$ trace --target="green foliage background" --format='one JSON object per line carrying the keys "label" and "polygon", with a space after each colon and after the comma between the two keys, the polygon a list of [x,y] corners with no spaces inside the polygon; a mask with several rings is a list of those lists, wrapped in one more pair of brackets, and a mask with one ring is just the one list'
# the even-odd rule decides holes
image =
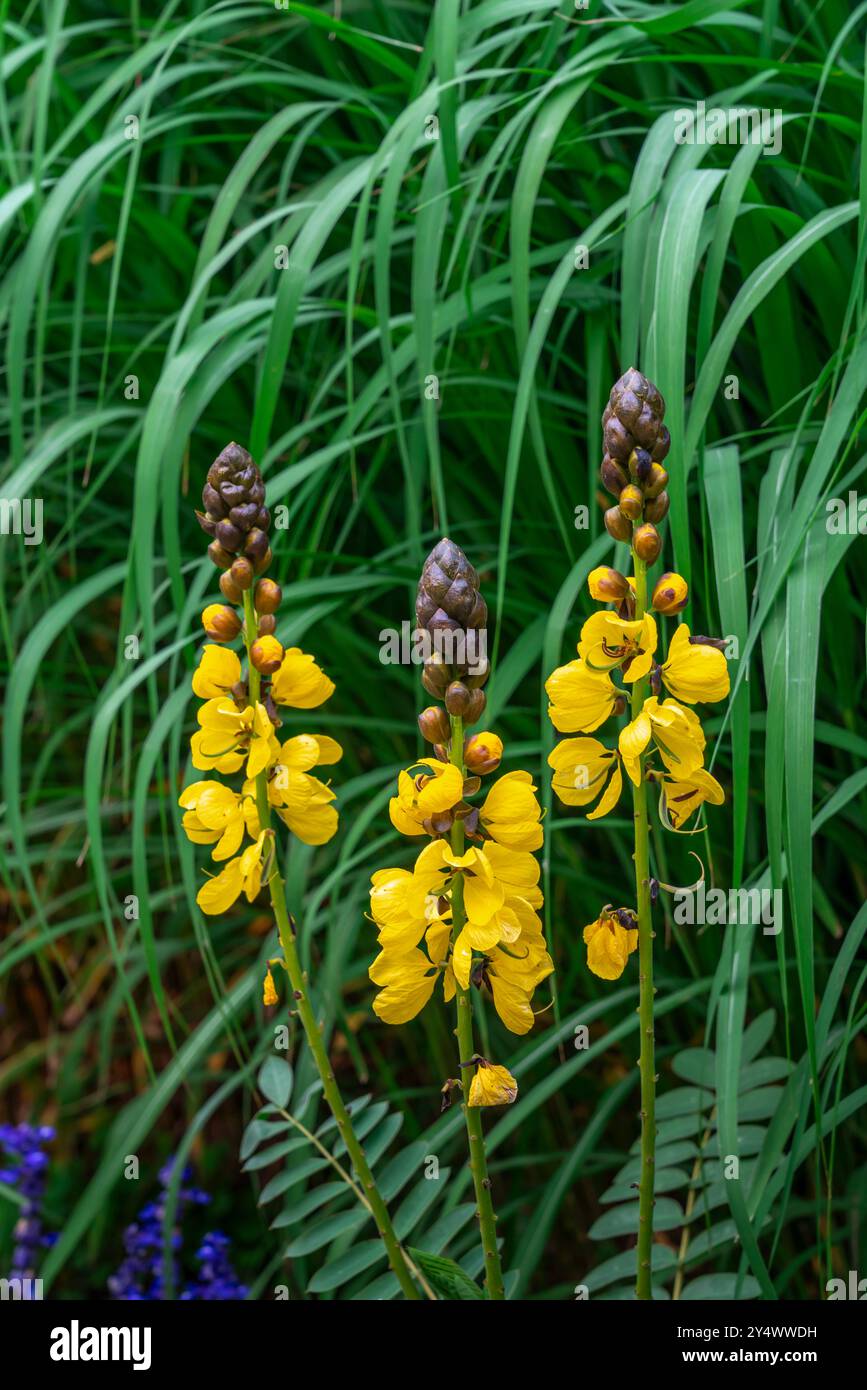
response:
{"label": "green foliage background", "polygon": [[[588,973],[579,933],[603,903],[631,901],[628,810],[593,825],[550,802],[544,675],[574,652],[590,567],[615,556],[598,506],[599,418],[611,382],[633,362],[657,382],[668,400],[672,500],[664,558],[690,578],[692,629],[738,637],[731,705],[705,711],[727,805],[710,811],[707,836],[654,835],[654,871],[671,885],[697,878],[694,849],[717,884],[783,889],[783,929],[776,938],[749,927],[678,928],[664,894],[657,924],[660,1095],[693,1089],[667,1105],[682,1148],[669,1167],[660,1297],[683,1289],[683,1204],[692,1198],[686,1265],[694,1296],[821,1297],[828,1276],[855,1268],[865,1237],[865,936],[864,538],[827,533],[825,501],[863,486],[867,210],[863,4],[695,0],[679,5],[521,0],[308,4],[3,0],[0,121],[4,422],[9,441],[3,496],[44,498],[45,544],[2,538],[4,707],[2,893],[9,919],[1,966],[0,1081],[7,1117],[58,1124],[48,1218],[62,1233],[43,1271],[56,1296],[99,1296],[121,1253],[121,1235],[169,1152],[190,1152],[256,1297],[282,1282],[299,1295],[368,1296],[383,1267],[339,1195],[319,1209],[337,1224],[294,1248],[257,1199],[274,1176],[290,1219],[322,1181],[293,1147],[263,1169],[241,1170],[239,1137],[261,1101],[255,1078],[272,1036],[258,999],[272,934],[259,907],[204,922],[193,901],[202,869],[175,807],[196,708],[188,683],[215,577],[192,513],[209,461],[231,437],[248,445],[265,471],[271,503],[289,507],[273,570],[285,592],[278,636],[315,652],[338,686],[314,727],[341,740],[339,837],[323,850],[288,849],[288,888],[338,1074],[349,1095],[371,1095],[369,1139],[405,1185],[428,1153],[451,1168],[446,1182],[409,1191],[403,1235],[478,1268],[458,1115],[437,1116],[439,1086],[454,1069],[450,1021],[437,1005],[400,1031],[381,1026],[370,1011],[374,931],[364,915],[370,871],[411,857],[386,817],[396,771],[417,755],[418,669],[379,664],[379,631],[408,619],[420,562],[441,533],[460,542],[482,573],[497,656],[486,723],[507,740],[505,765],[535,772],[548,808],[544,871],[557,992],[530,1039],[516,1040],[483,1008],[484,1051],[516,1071],[519,1102],[487,1121],[512,1296],[566,1298],[591,1268],[630,1250],[629,1225],[601,1201],[637,1135],[637,973],[609,986]],[[783,151],[675,143],[675,111],[698,102],[777,111]],[[308,1061],[296,1045],[295,1115],[319,1123]],[[741,1147],[743,1181],[723,1183],[709,1165]],[[123,1182],[123,1155],[141,1155],[142,1182]],[[1,1201],[0,1236],[8,1237],[15,1206]],[[589,1025],[590,1049],[575,1050],[576,1025]]]}

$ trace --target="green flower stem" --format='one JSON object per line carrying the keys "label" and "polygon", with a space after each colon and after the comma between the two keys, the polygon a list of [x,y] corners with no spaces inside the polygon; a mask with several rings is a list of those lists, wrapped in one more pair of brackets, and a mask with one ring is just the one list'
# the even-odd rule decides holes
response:
{"label": "green flower stem", "polygon": [[[651,1275],[655,1161],[655,1079],[653,953],[653,937],[650,894],[647,788],[642,757],[640,784],[633,787],[636,899],[638,917],[640,1050],[639,1057],[641,1105],[641,1166],[639,1186],[639,1223],[637,1253],[636,1297],[644,1301],[652,1298]],[[647,603],[647,584],[646,563],[633,552],[635,581],[635,617],[640,620],[645,615]],[[648,691],[648,677],[634,682],[631,700],[631,718],[636,720],[644,705]]]}
{"label": "green flower stem", "polygon": [[[307,976],[302,967],[286,902],[283,880],[272,855],[268,884],[286,971],[293,993],[295,1008],[303,1026],[308,1045],[322,1083],[324,1094],[363,1190],[365,1198],[385,1247],[390,1265],[407,1299],[420,1300],[421,1294],[413,1279],[409,1264],[395,1232],[385,1203],[377,1187],[362,1147],[357,1137],[332,1069],[327,1049],[307,992]],[[244,592],[244,634],[248,657],[249,698],[254,703],[260,698],[260,676],[249,660],[249,651],[256,634],[256,620],[251,591]],[[262,771],[256,779],[257,810],[261,829],[271,829],[271,816],[267,788],[267,771]]]}
{"label": "green flower stem", "polygon": [[[486,1273],[486,1287],[491,1300],[504,1300],[505,1296],[502,1271],[496,1236],[496,1218],[491,1195],[491,1184],[488,1171],[481,1109],[466,1104],[473,1073],[471,1060],[475,1054],[472,1018],[471,990],[464,990],[456,981],[457,1033],[463,1094],[462,1106],[466,1124],[471,1171],[474,1185]],[[452,896],[453,941],[457,938],[466,921],[463,902],[463,880],[459,873],[453,879]],[[464,736],[462,718],[451,716],[451,762],[464,774],[463,753]],[[451,847],[456,855],[464,854],[465,840],[463,823],[456,819],[451,832]]]}

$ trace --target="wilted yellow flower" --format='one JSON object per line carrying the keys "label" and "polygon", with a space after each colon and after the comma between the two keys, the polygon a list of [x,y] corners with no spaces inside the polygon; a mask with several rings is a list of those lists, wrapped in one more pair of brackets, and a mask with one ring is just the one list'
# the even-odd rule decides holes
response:
{"label": "wilted yellow flower", "polygon": [[397,796],[390,799],[389,813],[392,824],[402,833],[413,837],[428,833],[423,822],[432,816],[451,809],[462,799],[464,778],[459,768],[432,758],[423,758],[413,767],[428,769],[414,774],[409,770],[399,773]]}
{"label": "wilted yellow flower", "polygon": [[279,997],[277,993],[273,976],[270,968],[268,968],[263,985],[263,1005],[267,1007],[275,1005],[279,1002]]}
{"label": "wilted yellow flower", "polygon": [[279,745],[264,706],[259,702],[240,711],[232,700],[222,697],[208,700],[199,710],[197,718],[201,727],[191,740],[192,763],[199,770],[215,769],[224,773],[237,772],[246,762],[246,776],[253,778],[272,763],[279,754]]}
{"label": "wilted yellow flower", "polygon": [[211,856],[216,861],[221,861],[235,854],[243,838],[245,821],[242,797],[221,783],[206,780],[194,783],[184,789],[179,799],[179,805],[184,808],[183,827],[189,839],[198,844],[217,844]]}
{"label": "wilted yellow flower", "polygon": [[[636,950],[638,945],[638,930],[624,927],[618,915],[609,909],[605,909],[596,920],[584,928],[583,939],[588,948],[588,967],[596,975],[608,981],[621,977],[630,954]],[[634,912],[629,918],[635,918]]]}
{"label": "wilted yellow flower", "polygon": [[585,806],[603,793],[596,807],[587,814],[587,819],[596,819],[609,813],[617,803],[622,789],[622,776],[618,751],[611,750],[593,737],[567,738],[554,747],[548,758],[549,765],[554,769],[553,786],[560,800],[567,805]]}
{"label": "wilted yellow flower", "polygon": [[561,732],[589,732],[600,726],[612,713],[618,696],[618,692],[606,671],[591,671],[580,658],[556,669],[546,682],[545,689],[551,702],[548,713],[555,728]]}
{"label": "wilted yellow flower", "polygon": [[670,642],[667,660],[661,667],[661,679],[668,689],[677,699],[690,703],[720,701],[729,694],[730,682],[726,657],[722,651],[699,638],[691,638],[689,626],[681,623]]}
{"label": "wilted yellow flower", "polygon": [[518,1095],[517,1083],[509,1071],[504,1067],[479,1058],[477,1062],[477,1069],[470,1084],[467,1105],[474,1107],[479,1107],[512,1104]]}
{"label": "wilted yellow flower", "polygon": [[479,812],[479,819],[485,831],[501,845],[520,850],[531,851],[539,848],[543,842],[543,831],[540,823],[541,809],[535,794],[536,788],[530,774],[524,771],[514,771],[503,776],[492,786]]}
{"label": "wilted yellow flower", "polygon": [[273,698],[277,704],[305,709],[316,708],[329,699],[335,688],[334,684],[318,667],[313,656],[305,653],[298,647],[286,649],[281,665],[273,677],[271,691]]}
{"label": "wilted yellow flower", "polygon": [[670,698],[661,703],[657,697],[651,697],[646,701],[640,714],[620,731],[619,748],[626,771],[635,785],[639,785],[641,778],[640,759],[652,738],[668,771],[682,776],[702,765],[705,740],[699,720],[692,710],[686,709]]}
{"label": "wilted yellow flower", "polygon": [[226,911],[243,892],[249,903],[253,901],[260,890],[263,870],[262,860],[268,832],[262,832],[254,844],[250,846],[239,856],[229,861],[220,874],[208,880],[199,891],[196,901],[203,912],[208,915],[218,915]]}
{"label": "wilted yellow flower", "polygon": [[704,801],[714,804],[723,804],[725,797],[723,789],[714,777],[703,767],[697,767],[681,778],[665,777],[662,784],[662,797],[664,810],[673,829],[679,829]]}
{"label": "wilted yellow flower", "polygon": [[658,640],[655,620],[650,613],[637,620],[622,619],[614,612],[604,611],[593,614],[583,625],[578,650],[579,656],[591,671],[605,672],[624,665],[623,679],[632,681],[646,675],[650,669]]}

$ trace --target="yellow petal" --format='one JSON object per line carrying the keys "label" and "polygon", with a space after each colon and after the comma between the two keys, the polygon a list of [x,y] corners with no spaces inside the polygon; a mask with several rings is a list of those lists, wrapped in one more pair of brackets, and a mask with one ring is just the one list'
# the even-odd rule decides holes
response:
{"label": "yellow petal", "polygon": [[272,680],[272,695],[277,704],[307,709],[318,707],[333,695],[335,685],[318,667],[313,657],[302,652],[300,648],[292,647],[285,652],[283,661]]}
{"label": "yellow petal", "polygon": [[202,651],[199,665],[192,678],[192,687],[195,694],[204,699],[225,695],[236,684],[241,681],[241,666],[238,656],[232,651],[224,647],[213,645],[206,645]]}

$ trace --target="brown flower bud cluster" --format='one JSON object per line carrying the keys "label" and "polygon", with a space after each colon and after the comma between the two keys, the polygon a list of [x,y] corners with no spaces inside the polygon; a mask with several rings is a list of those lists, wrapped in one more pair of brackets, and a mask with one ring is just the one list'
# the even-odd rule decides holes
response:
{"label": "brown flower bud cluster", "polygon": [[649,565],[657,559],[662,544],[655,524],[664,519],[669,507],[668,473],[662,465],[670,447],[670,435],[663,422],[665,402],[657,387],[635,368],[630,368],[613,387],[602,417],[604,452],[600,473],[604,487],[619,500],[605,512],[605,527],[614,539],[631,542],[636,554]]}
{"label": "brown flower bud cluster", "polygon": [[204,512],[195,512],[202,528],[212,539],[207,553],[220,571],[219,587],[226,603],[210,605],[201,616],[208,639],[217,642],[231,642],[241,631],[243,624],[235,608],[244,605],[246,592],[250,590],[256,620],[256,634],[250,652],[252,664],[261,675],[269,677],[279,669],[285,652],[276,635],[276,613],[282,598],[281,586],[263,575],[273,560],[269,540],[270,515],[265,504],[265,483],[249,452],[232,441],[220,453],[209,468],[202,495]]}
{"label": "brown flower bud cluster", "polygon": [[486,699],[482,688],[488,679],[490,668],[485,649],[487,606],[479,590],[479,577],[462,550],[447,538],[442,538],[432,550],[425,561],[416,597],[416,629],[430,634],[430,653],[424,660],[422,680],[428,693],[443,701],[449,714],[462,718],[465,727],[477,723],[485,709]]}

